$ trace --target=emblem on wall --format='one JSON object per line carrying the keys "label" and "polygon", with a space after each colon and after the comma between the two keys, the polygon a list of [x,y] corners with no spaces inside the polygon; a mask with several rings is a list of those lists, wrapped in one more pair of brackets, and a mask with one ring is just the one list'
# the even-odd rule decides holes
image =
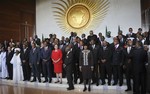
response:
{"label": "emblem on wall", "polygon": [[53,2],[53,5],[54,11],[53,11],[55,19],[57,23],[63,30],[64,31],[69,33],[70,32],[78,32],[76,33],[80,34],[87,31],[89,32],[89,31],[94,29],[101,24],[101,23],[105,17],[107,13],[109,6],[109,1],[107,0],[55,0],[55,2]]}

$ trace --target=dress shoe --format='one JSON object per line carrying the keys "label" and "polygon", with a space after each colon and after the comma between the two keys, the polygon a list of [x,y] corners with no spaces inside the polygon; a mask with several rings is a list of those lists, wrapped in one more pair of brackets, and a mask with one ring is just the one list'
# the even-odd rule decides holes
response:
{"label": "dress shoe", "polygon": [[107,83],[104,82],[100,85],[105,85]]}
{"label": "dress shoe", "polygon": [[55,82],[55,83],[59,83],[59,80]]}
{"label": "dress shoe", "polygon": [[53,82],[51,81],[53,80],[49,80],[49,83]]}
{"label": "dress shoe", "polygon": [[125,92],[133,90],[131,89],[126,89]]}
{"label": "dress shoe", "polygon": [[114,83],[113,86],[117,85],[117,83]]}
{"label": "dress shoe", "polygon": [[62,81],[59,83],[62,84]]}
{"label": "dress shoe", "polygon": [[112,85],[110,84],[112,83],[108,82],[108,86]]}
{"label": "dress shoe", "polygon": [[95,82],[90,83],[93,84],[95,84]]}
{"label": "dress shoe", "polygon": [[88,89],[89,93],[91,90],[91,88],[89,86]]}
{"label": "dress shoe", "polygon": [[31,82],[36,82],[36,80],[32,80]]}
{"label": "dress shoe", "polygon": [[67,90],[74,90],[74,87],[68,87]]}
{"label": "dress shoe", "polygon": [[76,80],[74,83],[75,84],[77,84]]}
{"label": "dress shoe", "polygon": [[84,87],[83,91],[84,93],[87,89],[88,88]]}
{"label": "dress shoe", "polygon": [[49,82],[46,80],[44,81],[42,82],[44,83]]}
{"label": "dress shoe", "polygon": [[96,83],[96,86],[99,86],[99,83]]}
{"label": "dress shoe", "polygon": [[119,86],[122,86],[124,84],[119,84]]}
{"label": "dress shoe", "polygon": [[79,84],[82,84],[84,82],[79,82]]}

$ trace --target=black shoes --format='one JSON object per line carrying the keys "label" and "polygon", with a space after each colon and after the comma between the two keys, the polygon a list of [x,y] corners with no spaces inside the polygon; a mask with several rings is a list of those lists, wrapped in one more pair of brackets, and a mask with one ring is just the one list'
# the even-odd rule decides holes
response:
{"label": "black shoes", "polygon": [[59,83],[59,80],[55,82],[55,83]]}
{"label": "black shoes", "polygon": [[44,81],[42,82],[44,83],[49,82],[46,80]]}
{"label": "black shoes", "polygon": [[[88,88],[84,87],[83,91],[84,93],[87,89]],[[91,90],[91,88],[89,86],[88,89],[89,93]]]}
{"label": "black shoes", "polygon": [[53,82],[51,81],[53,80],[49,80],[49,83]]}
{"label": "black shoes", "polygon": [[131,89],[126,89],[125,92],[133,90]]}
{"label": "black shoes", "polygon": [[124,84],[120,83],[119,82],[119,86],[122,86]]}
{"label": "black shoes", "polygon": [[107,83],[103,82],[102,83],[101,85],[105,85]]}
{"label": "black shoes", "polygon": [[87,89],[88,88],[84,87],[83,91],[84,93]]}
{"label": "black shoes", "polygon": [[96,86],[99,86],[99,83],[96,83]]}
{"label": "black shoes", "polygon": [[74,90],[74,87],[68,87],[67,90]]}
{"label": "black shoes", "polygon": [[82,82],[84,81],[80,82],[78,83],[80,84],[84,83]]}
{"label": "black shoes", "polygon": [[74,84],[77,84],[77,81],[74,81]]}
{"label": "black shoes", "polygon": [[117,83],[114,83],[113,86],[117,85]]}
{"label": "black shoes", "polygon": [[41,83],[41,79],[39,79],[39,83]]}
{"label": "black shoes", "polygon": [[91,90],[91,88],[89,86],[88,89],[89,93]]}
{"label": "black shoes", "polygon": [[34,79],[30,82],[36,82],[36,80]]}
{"label": "black shoes", "polygon": [[112,85],[110,84],[112,83],[108,82],[108,86]]}

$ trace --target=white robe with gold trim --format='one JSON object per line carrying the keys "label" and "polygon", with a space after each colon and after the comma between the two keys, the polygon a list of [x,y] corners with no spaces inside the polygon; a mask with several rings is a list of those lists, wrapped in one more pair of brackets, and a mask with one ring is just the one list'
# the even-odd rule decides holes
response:
{"label": "white robe with gold trim", "polygon": [[13,63],[13,81],[17,83],[20,81],[22,81],[24,79],[23,75],[22,62],[21,64],[20,54],[16,55],[17,54],[14,54],[10,62],[12,65]]}

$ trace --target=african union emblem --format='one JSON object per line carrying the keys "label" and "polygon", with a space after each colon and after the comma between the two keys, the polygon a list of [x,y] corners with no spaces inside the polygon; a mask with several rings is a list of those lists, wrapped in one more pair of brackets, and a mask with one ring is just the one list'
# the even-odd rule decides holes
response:
{"label": "african union emblem", "polygon": [[54,7],[54,16],[58,24],[64,31],[69,32],[77,32],[79,34],[93,29],[97,27],[96,26],[100,25],[101,21],[102,22],[106,15],[109,7],[109,1],[107,0],[57,0],[53,3]]}

